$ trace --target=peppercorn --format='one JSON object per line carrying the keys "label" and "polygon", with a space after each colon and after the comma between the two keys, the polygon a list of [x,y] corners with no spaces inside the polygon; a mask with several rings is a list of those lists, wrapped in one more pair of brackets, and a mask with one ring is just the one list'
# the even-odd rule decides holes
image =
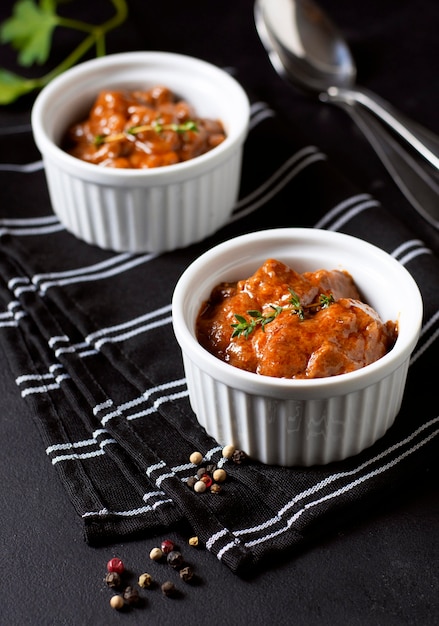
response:
{"label": "peppercorn", "polygon": [[227,474],[225,470],[221,468],[218,468],[213,474],[213,478],[215,481],[220,483],[225,481],[227,477]]}
{"label": "peppercorn", "polygon": [[207,471],[206,467],[200,467],[197,471],[196,475],[199,479],[204,475],[208,472]]}
{"label": "peppercorn", "polygon": [[228,445],[224,447],[222,451],[222,456],[225,458],[230,459],[235,451],[235,447],[232,445]]}
{"label": "peppercorn", "polygon": [[148,573],[144,573],[139,576],[138,583],[140,587],[145,588],[149,588],[152,584],[152,576]]}
{"label": "peppercorn", "polygon": [[188,478],[187,483],[188,487],[193,488],[198,479],[196,476],[192,476]]}
{"label": "peppercorn", "polygon": [[151,560],[158,561],[162,558],[163,554],[162,550],[160,548],[156,547],[151,550],[149,555]]}
{"label": "peppercorn", "polygon": [[176,589],[174,584],[170,581],[165,581],[161,586],[162,593],[166,596],[171,597],[176,594]]}
{"label": "peppercorn", "polygon": [[206,473],[201,476],[200,480],[205,483],[207,488],[208,488],[212,485],[213,481],[211,477]]}
{"label": "peppercorn", "polygon": [[240,464],[244,463],[247,459],[247,455],[244,451],[240,450],[235,450],[231,456],[231,460],[236,464]]}
{"label": "peppercorn", "polygon": [[217,483],[213,483],[210,488],[210,492],[214,494],[218,494],[222,489],[221,485]]}
{"label": "peppercorn", "polygon": [[179,573],[180,576],[183,581],[188,582],[192,580],[194,574],[192,568],[189,566],[185,566],[187,567],[182,568]]}
{"label": "peppercorn", "polygon": [[124,590],[123,597],[125,601],[128,605],[134,605],[138,603],[139,599],[139,595],[138,591],[134,588],[130,586],[129,586]]}
{"label": "peppercorn", "polygon": [[108,586],[108,587],[113,588],[119,588],[121,584],[121,578],[119,574],[116,572],[112,571],[108,573],[107,574],[104,580]]}
{"label": "peppercorn", "polygon": [[203,456],[200,452],[196,451],[192,453],[189,458],[190,462],[194,464],[194,465],[198,465],[202,462]]}
{"label": "peppercorn", "polygon": [[119,610],[123,608],[125,604],[123,597],[120,595],[115,595],[111,597],[110,602],[110,606],[114,609]]}
{"label": "peppercorn", "polygon": [[199,544],[199,540],[197,536],[192,536],[194,537],[189,538],[188,542],[190,546],[197,547]]}
{"label": "peppercorn", "polygon": [[182,566],[183,562],[183,557],[181,553],[178,551],[174,550],[170,552],[169,552],[167,556],[167,563],[172,567],[176,569],[177,569]]}
{"label": "peppercorn", "polygon": [[199,480],[195,483],[194,487],[194,491],[195,491],[198,493],[202,493],[205,491],[206,491],[207,486],[206,485],[203,481]]}
{"label": "peppercorn", "polygon": [[125,568],[123,563],[121,559],[116,557],[111,559],[110,559],[107,564],[107,571],[110,572],[115,572],[119,574],[123,572]]}
{"label": "peppercorn", "polygon": [[161,544],[161,549],[164,554],[168,554],[170,552],[174,549],[174,543],[170,540],[163,540]]}
{"label": "peppercorn", "polygon": [[206,473],[212,475],[214,471],[215,471],[217,467],[216,464],[208,464],[206,467]]}

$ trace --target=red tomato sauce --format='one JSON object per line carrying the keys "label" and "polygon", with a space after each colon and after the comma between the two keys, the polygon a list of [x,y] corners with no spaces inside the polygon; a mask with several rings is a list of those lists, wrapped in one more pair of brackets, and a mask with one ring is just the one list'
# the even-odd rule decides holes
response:
{"label": "red tomato sauce", "polygon": [[174,164],[189,160],[208,152],[224,141],[226,134],[222,124],[219,120],[198,118],[195,111],[186,101],[180,100],[168,87],[156,86],[148,91],[104,91],[100,92],[86,119],[70,126],[62,142],[63,149],[72,155],[85,161],[107,167],[124,168],[152,168]]}
{"label": "red tomato sauce", "polygon": [[[201,307],[196,324],[197,339],[204,348],[222,360],[241,369],[267,376],[295,379],[311,379],[338,375],[359,369],[381,358],[393,347],[397,336],[397,324],[391,321],[383,322],[376,311],[361,300],[361,296],[350,274],[339,270],[298,273],[281,262],[270,258],[248,279],[232,283],[221,283],[214,288],[208,301]],[[246,334],[245,329],[250,327],[250,331]]]}

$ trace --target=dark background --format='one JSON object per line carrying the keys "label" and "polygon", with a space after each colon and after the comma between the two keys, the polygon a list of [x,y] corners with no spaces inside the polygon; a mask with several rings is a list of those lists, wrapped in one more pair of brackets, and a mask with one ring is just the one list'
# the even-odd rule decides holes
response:
{"label": "dark background", "polygon": [[[179,535],[171,533],[103,548],[91,548],[83,541],[81,524],[49,463],[39,436],[0,353],[2,368],[0,380],[0,511],[1,598],[0,623],[10,626],[32,624],[162,624],[166,625],[237,624],[362,625],[433,625],[439,622],[439,508],[437,467],[428,466],[402,489],[387,492],[385,501],[376,502],[366,516],[340,520],[319,542],[268,564],[267,569],[246,579],[238,578],[206,551],[182,545]],[[129,20],[107,38],[108,53],[135,49],[167,50],[191,54],[227,68],[237,68],[255,94],[280,110],[291,125],[297,127],[328,154],[332,162],[364,192],[370,192],[409,224],[414,212],[398,191],[369,146],[344,112],[295,91],[276,76],[257,37],[253,21],[253,3],[249,0],[214,2],[195,0],[189,2],[129,0]],[[376,0],[361,3],[350,0],[321,0],[324,6],[346,35],[358,64],[358,82],[391,101],[402,111],[439,134],[439,37],[439,6],[436,0]],[[185,593],[173,600],[163,597],[157,588],[145,593],[146,605],[123,614],[116,614],[108,605],[110,594],[103,581],[107,559],[117,555],[124,560],[135,582],[139,574],[147,570],[160,581],[167,577],[177,582],[175,574],[148,560],[149,550],[167,536],[176,540],[198,574],[197,585],[179,586]],[[98,23],[113,13],[110,2],[77,0],[63,5],[63,12]],[[33,96],[27,96],[11,106],[0,108],[0,127],[28,123]],[[51,64],[66,55],[77,40],[77,35],[61,29],[55,35]],[[15,62],[15,53],[7,46],[0,46],[0,66],[23,73]],[[12,4],[9,0],[0,6],[0,22],[10,14]],[[31,68],[27,75],[39,75],[48,68]],[[36,153],[23,156],[23,163],[39,158]],[[425,225],[425,240],[430,239],[430,227]]]}

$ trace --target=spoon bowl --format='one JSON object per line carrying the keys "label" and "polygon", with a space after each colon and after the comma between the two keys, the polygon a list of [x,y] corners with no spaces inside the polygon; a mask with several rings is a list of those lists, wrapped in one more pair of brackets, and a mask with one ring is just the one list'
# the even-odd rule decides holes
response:
{"label": "spoon bowl", "polygon": [[336,27],[322,10],[311,2],[290,0],[257,0],[255,7],[255,17],[259,35],[277,72],[300,88],[320,92],[326,91],[331,86],[350,88],[355,84],[357,70],[349,47]]}
{"label": "spoon bowl", "polygon": [[[339,31],[326,14],[311,0],[256,0],[254,10],[256,27],[261,40],[276,71],[294,85],[308,92],[317,93],[321,101],[328,102],[341,106],[362,130],[396,183],[414,208],[435,227],[439,229],[439,187],[435,178],[439,170],[439,138],[418,124],[408,119],[380,97],[356,85],[356,66],[348,45]],[[402,145],[398,146],[396,154],[394,136],[402,140],[407,149]],[[434,167],[431,176],[426,169],[426,165]],[[414,164],[414,155],[422,157]],[[418,196],[422,197],[422,203],[418,201]]]}

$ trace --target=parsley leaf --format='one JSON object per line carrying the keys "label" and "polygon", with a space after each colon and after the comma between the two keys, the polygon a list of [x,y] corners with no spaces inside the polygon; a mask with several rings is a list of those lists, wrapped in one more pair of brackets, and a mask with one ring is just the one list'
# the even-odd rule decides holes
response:
{"label": "parsley leaf", "polygon": [[6,70],[0,68],[0,105],[9,104],[19,97],[33,90],[35,86],[33,80],[27,79]]}
{"label": "parsley leaf", "polygon": [[56,3],[52,0],[41,0],[38,6],[34,0],[19,0],[14,7],[12,16],[4,22],[0,30],[0,39],[2,43],[9,43],[19,52],[18,59],[19,63],[24,66],[30,66],[34,63],[43,64],[48,60],[50,51],[53,31],[58,24],[58,17],[56,13]]}

